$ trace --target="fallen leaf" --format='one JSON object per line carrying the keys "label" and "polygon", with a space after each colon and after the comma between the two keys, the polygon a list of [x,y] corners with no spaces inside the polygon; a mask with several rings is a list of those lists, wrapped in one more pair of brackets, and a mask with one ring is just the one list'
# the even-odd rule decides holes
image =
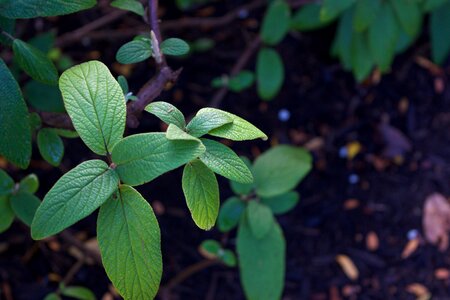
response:
{"label": "fallen leaf", "polygon": [[402,252],[401,257],[402,259],[406,259],[407,258],[417,250],[420,244],[420,240],[418,238],[414,238],[414,239],[409,240],[407,244],[405,246]]}
{"label": "fallen leaf", "polygon": [[441,280],[445,280],[449,279],[450,275],[450,270],[445,268],[439,268],[435,270],[434,274],[435,278]]}
{"label": "fallen leaf", "polygon": [[342,269],[348,278],[352,280],[357,280],[359,276],[359,271],[356,266],[350,258],[346,255],[339,254],[341,255],[337,255],[335,259]]}
{"label": "fallen leaf", "polygon": [[448,232],[450,229],[450,205],[446,198],[442,195],[438,193],[435,193],[428,196],[425,201],[423,212],[423,222],[424,234],[427,241],[435,245],[438,245],[439,250],[444,251],[449,247],[449,241]]}
{"label": "fallen leaf", "polygon": [[376,251],[379,247],[379,240],[378,235],[373,231],[371,231],[367,234],[366,239],[366,246],[368,250],[372,251]]}
{"label": "fallen leaf", "polygon": [[409,284],[406,288],[406,291],[410,293],[415,295],[417,300],[426,300],[431,298],[431,295],[429,291],[423,284],[417,283],[411,283],[413,284]]}

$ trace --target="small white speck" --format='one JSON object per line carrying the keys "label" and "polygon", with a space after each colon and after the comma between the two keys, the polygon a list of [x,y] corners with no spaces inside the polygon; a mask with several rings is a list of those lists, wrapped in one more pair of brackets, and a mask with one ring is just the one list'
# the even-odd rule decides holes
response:
{"label": "small white speck", "polygon": [[356,174],[350,174],[348,178],[349,183],[351,184],[355,184],[359,182],[359,176]]}

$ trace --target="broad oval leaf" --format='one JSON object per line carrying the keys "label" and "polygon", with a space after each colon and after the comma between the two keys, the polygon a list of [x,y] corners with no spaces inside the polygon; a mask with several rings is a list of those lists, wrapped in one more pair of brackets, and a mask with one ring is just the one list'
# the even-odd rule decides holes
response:
{"label": "broad oval leaf", "polygon": [[31,134],[28,111],[17,82],[1,58],[0,60],[0,122],[1,126],[0,135],[0,155],[3,155],[7,160],[24,169],[28,167],[31,156]]}
{"label": "broad oval leaf", "polygon": [[265,198],[266,197],[261,198],[261,203],[265,204],[266,205],[271,209],[274,214],[281,214],[285,213],[289,211],[295,207],[299,201],[300,197],[298,193],[294,191],[291,191],[286,193],[271,197]]}
{"label": "broad oval leaf", "polygon": [[227,232],[231,230],[236,227],[246,207],[244,201],[243,201],[237,197],[231,197],[224,202],[221,207],[219,213],[218,217],[217,222],[218,229],[222,232]]}
{"label": "broad oval leaf", "polygon": [[11,206],[16,216],[23,222],[27,225],[31,226],[35,213],[41,203],[41,201],[35,196],[29,193],[23,193],[21,192],[11,196],[10,201]]}
{"label": "broad oval leaf", "polygon": [[0,196],[0,233],[1,233],[7,230],[11,225],[14,220],[14,213],[11,207],[9,198],[4,196]]}
{"label": "broad oval leaf", "polygon": [[0,15],[11,19],[24,18],[31,18],[62,15],[74,13],[78,11],[84,10],[92,7],[96,4],[97,0],[77,0],[75,1],[59,0],[3,0],[0,3]]}
{"label": "broad oval leaf", "polygon": [[106,163],[100,160],[91,160],[82,163],[61,177],[46,195],[42,203],[36,212],[31,228],[31,232],[33,239],[42,239],[55,234],[72,225],[78,221],[89,215],[106,201],[117,189],[119,183],[119,179],[115,171],[108,167]]}
{"label": "broad oval leaf", "polygon": [[281,299],[283,289],[285,272],[285,241],[280,226],[275,222],[270,230],[263,239],[257,239],[253,234],[246,217],[243,217],[240,223],[237,238],[237,252],[239,259],[240,277],[247,299],[256,300],[268,300]]}
{"label": "broad oval leaf", "polygon": [[31,45],[16,38],[13,42],[13,46],[14,56],[17,63],[20,67],[24,71],[35,80],[43,83],[55,85],[58,80],[58,74],[57,70],[52,61],[48,58],[46,54],[42,52],[38,49]]}
{"label": "broad oval leaf", "polygon": [[174,124],[169,124],[168,129],[167,127],[166,135],[167,139],[172,140],[193,140],[199,142],[199,139],[187,133]]}
{"label": "broad oval leaf", "polygon": [[103,63],[96,61],[91,61],[73,67],[65,71],[60,78],[60,87],[63,97],[66,109],[72,121],[75,128],[86,145],[94,152],[100,155],[105,155],[111,152],[117,142],[121,141],[125,129],[126,109],[124,97],[120,86]]}
{"label": "broad oval leaf", "polygon": [[183,171],[182,184],[183,191],[186,198],[186,202],[194,221],[199,228],[207,230],[214,226],[219,212],[220,201],[219,196],[219,187],[214,173],[204,164],[199,160],[195,160],[186,164]]}
{"label": "broad oval leaf", "polygon": [[287,33],[289,29],[291,13],[290,6],[283,0],[276,0],[271,3],[267,9],[266,13],[262,22],[260,35],[263,42],[269,45],[276,45],[284,38]]}
{"label": "broad oval leaf", "polygon": [[371,58],[369,48],[368,50],[367,36],[365,33],[355,32],[353,34],[351,45],[351,61],[354,77],[360,82],[365,79],[369,76],[374,66],[374,62]]}
{"label": "broad oval leaf", "polygon": [[[318,29],[325,26],[331,22],[323,22],[320,18],[320,12],[322,5],[319,3],[311,3],[303,6],[292,16],[291,21],[291,25],[290,23],[291,28],[302,31],[306,31]],[[370,1],[372,0],[367,0]]]}
{"label": "broad oval leaf", "polygon": [[33,194],[38,190],[39,186],[39,181],[38,177],[34,174],[30,174],[21,180],[19,184],[19,192],[24,192],[28,193]]}
{"label": "broad oval leaf", "polygon": [[141,16],[144,16],[145,12],[143,5],[139,1],[135,0],[115,0],[111,2],[111,6],[124,10],[130,11],[135,13]]}
{"label": "broad oval leaf", "polygon": [[[233,192],[238,195],[242,195],[245,196],[249,194],[253,191],[254,187],[254,181],[250,184],[246,184],[230,180],[230,186]],[[251,161],[246,157],[242,156],[241,156],[241,159],[245,164],[250,171],[252,167],[252,165]]]}
{"label": "broad oval leaf", "polygon": [[448,2],[443,6],[438,8],[431,13],[430,22],[430,33],[432,49],[431,50],[432,58],[435,63],[442,64],[448,56],[450,52],[450,2]]}
{"label": "broad oval leaf", "polygon": [[271,209],[267,206],[265,204],[261,204],[253,200],[248,203],[246,210],[246,215],[248,223],[254,237],[260,239],[264,237],[270,230],[274,225],[275,221]]}
{"label": "broad oval leaf", "polygon": [[146,40],[137,39],[139,40],[134,40],[123,45],[119,49],[116,55],[116,60],[123,64],[128,64],[137,63],[145,60],[149,58],[152,54],[152,50],[150,42]]}
{"label": "broad oval leaf", "polygon": [[64,145],[61,138],[52,130],[47,128],[39,130],[37,137],[37,142],[40,154],[48,163],[56,167],[60,164],[64,154]]}
{"label": "broad oval leaf", "polygon": [[169,103],[161,101],[157,101],[159,102],[154,102],[148,105],[145,109],[148,112],[156,116],[161,120],[167,124],[173,124],[177,126],[183,130],[186,126],[186,122],[184,117],[182,113],[176,107]]}
{"label": "broad oval leaf", "polygon": [[200,155],[205,151],[205,147],[199,141],[191,140],[168,140],[164,133],[146,133],[129,136],[117,144],[112,153],[112,160],[117,166],[116,170],[121,180],[125,183],[131,185],[139,185],[148,182],[169,171],[177,168],[194,159]]}
{"label": "broad oval leaf", "polygon": [[191,135],[196,137],[200,137],[206,134],[212,130],[222,126],[233,122],[233,118],[227,114],[222,113],[222,111],[216,110],[200,110],[196,115],[189,123],[186,127],[186,131]]}
{"label": "broad oval leaf", "polygon": [[368,26],[372,24],[376,17],[378,12],[381,7],[382,1],[380,0],[358,0],[355,6],[355,10],[353,16],[353,26],[354,30],[358,32],[362,32],[366,30]]}
{"label": "broad oval leaf", "polygon": [[247,166],[239,157],[235,152],[226,146],[218,142],[207,139],[202,139],[202,144],[206,147],[206,151],[198,158],[210,169],[216,173],[234,181],[248,184],[253,182],[253,177],[251,172]]}
{"label": "broad oval leaf", "polygon": [[231,91],[236,92],[240,92],[248,88],[253,84],[255,80],[255,76],[253,72],[247,70],[243,70],[236,75],[230,78],[228,82],[228,87]]}
{"label": "broad oval leaf", "polygon": [[90,290],[84,287],[78,286],[70,286],[68,287],[60,288],[61,290],[61,294],[65,296],[81,300],[96,300],[95,294]]}
{"label": "broad oval leaf", "polygon": [[110,198],[100,209],[97,224],[97,235],[103,264],[108,276],[121,295],[126,299],[153,299],[157,293],[162,273],[162,263],[160,229],[153,210],[146,200],[134,189],[123,184],[117,193]]}
{"label": "broad oval leaf", "polygon": [[257,194],[262,197],[272,197],[286,192],[296,187],[301,180],[308,174],[312,166],[312,157],[307,151],[301,148],[285,145],[281,145],[272,148],[258,157],[254,163],[252,170]]}
{"label": "broad oval leaf", "polygon": [[0,169],[0,197],[2,196],[6,196],[12,193],[14,189],[14,184],[15,186],[14,180],[2,169]]}
{"label": "broad oval leaf", "polygon": [[179,56],[184,55],[188,53],[190,49],[189,45],[183,40],[178,38],[170,38],[163,41],[160,46],[161,50],[162,53],[166,55],[177,56]]}
{"label": "broad oval leaf", "polygon": [[214,240],[205,240],[200,244],[199,248],[199,252],[205,257],[209,259],[214,259],[218,257],[220,251],[223,250],[221,245],[218,241]]}
{"label": "broad oval leaf", "polygon": [[229,123],[208,132],[209,135],[230,139],[236,141],[251,140],[260,138],[267,141],[267,136],[260,130],[249,122],[235,115],[218,109],[212,108],[204,108],[198,111],[197,115],[206,114],[211,114],[211,112],[218,113],[231,117],[233,121],[232,123]]}
{"label": "broad oval leaf", "polygon": [[284,67],[283,62],[279,54],[275,50],[268,48],[262,48],[259,52],[257,58],[256,67],[257,87],[258,95],[264,100],[270,100],[274,98],[279,92],[283,84],[284,80]]}

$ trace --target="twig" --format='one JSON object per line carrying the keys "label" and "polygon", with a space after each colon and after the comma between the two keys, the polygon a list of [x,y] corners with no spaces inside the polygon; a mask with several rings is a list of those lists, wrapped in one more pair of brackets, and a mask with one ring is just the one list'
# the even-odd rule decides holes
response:
{"label": "twig", "polygon": [[85,256],[92,258],[96,263],[100,264],[102,263],[101,258],[101,256],[97,252],[92,250],[88,248],[80,241],[69,232],[69,231],[66,230],[62,232],[59,236],[68,243],[72,245],[82,252]]}
{"label": "twig", "polygon": [[209,267],[220,263],[216,260],[205,259],[188,267],[180,272],[171,280],[170,280],[168,284],[161,288],[161,290],[167,291],[173,288],[181,283],[191,276]]}

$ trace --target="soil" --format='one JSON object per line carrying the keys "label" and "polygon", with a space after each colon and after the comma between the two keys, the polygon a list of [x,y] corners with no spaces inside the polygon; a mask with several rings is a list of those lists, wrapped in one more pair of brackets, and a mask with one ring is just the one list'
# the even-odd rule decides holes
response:
{"label": "soil", "polygon": [[[229,93],[219,107],[248,119],[268,134],[271,140],[230,144],[239,154],[254,158],[272,145],[283,143],[313,147],[314,169],[298,188],[302,200],[294,210],[278,218],[287,242],[286,281],[283,299],[417,299],[421,294],[411,292],[411,284],[427,289],[434,299],[450,299],[450,276],[436,276],[437,271],[450,270],[450,253],[425,242],[422,226],[422,209],[426,196],[436,191],[449,196],[450,160],[450,90],[447,76],[436,77],[415,62],[416,56],[429,56],[426,32],[411,50],[397,57],[390,73],[383,76],[379,83],[369,82],[359,84],[328,55],[334,31],[332,27],[309,33],[291,33],[277,48],[286,64],[286,80],[281,92],[272,102],[263,102],[257,97],[255,87],[240,93]],[[76,262],[79,255],[73,246],[58,237],[42,242],[33,241],[26,226],[17,221],[10,230],[0,235],[0,298],[20,300],[43,299],[47,293],[54,291]],[[207,37],[216,41],[216,46],[207,52],[196,53],[185,59],[169,59],[170,66],[184,68],[176,85],[158,98],[171,99],[187,115],[191,115],[200,108],[208,105],[216,90],[210,87],[211,79],[228,72],[256,31],[254,25],[262,16],[264,10],[255,10],[244,20],[237,20],[223,27],[204,30],[190,28],[164,32],[165,37],[174,36],[189,40]],[[191,219],[182,195],[180,170],[175,170],[138,189],[155,208],[161,229],[164,268],[162,287],[184,269],[203,260],[196,247],[203,241],[210,238],[222,240],[224,235],[215,229],[205,232],[197,228]],[[194,274],[159,298],[164,299],[244,299],[237,269],[216,265]],[[80,140],[65,140],[66,152],[61,168],[55,170],[44,164],[35,148],[31,170],[42,180],[38,195],[42,197],[60,176],[80,162],[93,157]],[[64,50],[77,61],[98,58],[113,67],[114,73],[128,71],[114,64],[115,51],[130,38],[124,37],[111,40],[106,38],[87,43],[76,43]],[[116,297],[101,265],[87,262],[74,275],[70,284],[85,286],[93,290],[99,299]],[[163,4],[162,21],[183,16],[220,16],[234,8],[241,2],[231,0],[204,6],[181,14],[168,4]],[[44,22],[44,30],[56,25],[61,35],[93,20],[106,12],[98,9]],[[71,227],[70,232],[82,242],[95,237],[96,214]],[[132,91],[136,91],[151,75],[153,64],[142,63],[135,66],[128,77]],[[360,272],[356,280],[350,280],[335,258],[338,254],[348,256]],[[142,118],[140,127],[127,133],[158,131],[163,128],[156,118],[147,115]],[[107,27],[119,31],[143,22],[130,14]],[[400,134],[412,147],[396,147],[395,139],[383,138],[386,126]],[[350,143],[359,143],[362,150],[352,159],[342,156],[343,148]],[[411,239],[419,241],[417,249],[406,258],[402,258],[402,252]],[[228,182],[220,177],[221,196],[223,200],[232,195]],[[18,23],[28,35],[37,30],[37,23],[30,21]],[[287,109],[291,114],[289,121],[281,121],[278,116],[281,109]],[[226,237],[228,248],[235,249],[235,231]],[[17,180],[30,171],[9,170]],[[254,70],[254,58],[245,68]]]}

